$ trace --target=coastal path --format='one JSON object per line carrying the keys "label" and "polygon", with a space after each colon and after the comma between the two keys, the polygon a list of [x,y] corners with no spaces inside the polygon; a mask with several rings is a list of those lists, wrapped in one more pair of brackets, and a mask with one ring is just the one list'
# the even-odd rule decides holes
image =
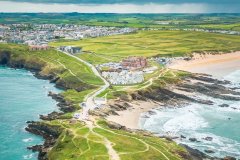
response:
{"label": "coastal path", "polygon": [[83,63],[88,66],[92,70],[95,75],[96,76],[100,78],[104,83],[104,85],[102,86],[94,92],[93,92],[88,95],[87,94],[85,105],[81,113],[80,120],[88,119],[88,111],[91,110],[92,110],[98,107],[94,101],[95,97],[107,89],[110,85],[110,83],[105,79],[104,79],[95,67],[95,66],[86,61],[85,61],[78,57],[69,53],[61,51],[62,50],[56,50],[67,55],[73,58],[74,58],[82,63]]}

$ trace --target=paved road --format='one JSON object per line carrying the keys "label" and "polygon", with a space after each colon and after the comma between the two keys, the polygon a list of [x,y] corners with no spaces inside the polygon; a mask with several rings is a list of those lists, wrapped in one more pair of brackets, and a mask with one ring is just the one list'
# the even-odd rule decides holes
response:
{"label": "paved road", "polygon": [[78,57],[63,51],[57,50],[58,51],[63,53],[69,56],[74,58],[83,63],[92,69],[93,73],[98,77],[104,82],[104,85],[102,86],[95,92],[90,95],[88,95],[88,96],[85,103],[85,107],[83,107],[83,110],[81,114],[81,118],[79,119],[84,119],[88,118],[88,111],[91,110],[92,110],[98,107],[94,101],[95,97],[107,89],[110,85],[108,81],[101,76],[101,75],[95,67],[91,64],[85,61]]}

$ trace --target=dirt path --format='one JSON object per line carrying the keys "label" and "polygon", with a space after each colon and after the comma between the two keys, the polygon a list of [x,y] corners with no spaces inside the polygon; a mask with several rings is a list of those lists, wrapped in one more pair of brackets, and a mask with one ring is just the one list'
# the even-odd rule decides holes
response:
{"label": "dirt path", "polygon": [[142,151],[133,152],[127,153],[129,152],[125,153],[120,153],[123,154],[133,154],[147,152],[150,148],[150,147],[152,148],[161,154],[167,159],[165,160],[170,160],[164,153],[155,147],[151,145],[140,139],[133,136],[123,135],[125,134],[120,134],[104,128],[95,123],[95,124],[97,127],[109,132],[111,132],[113,134],[127,137],[132,138],[139,141],[145,145],[146,147],[146,149]]}
{"label": "dirt path", "polygon": [[88,128],[89,128],[91,132],[100,137],[104,140],[104,144],[106,147],[107,148],[110,159],[111,160],[120,160],[120,158],[118,154],[113,148],[112,146],[113,146],[111,141],[110,141],[105,137],[93,131],[94,125],[94,123],[90,121],[86,121],[86,124]]}

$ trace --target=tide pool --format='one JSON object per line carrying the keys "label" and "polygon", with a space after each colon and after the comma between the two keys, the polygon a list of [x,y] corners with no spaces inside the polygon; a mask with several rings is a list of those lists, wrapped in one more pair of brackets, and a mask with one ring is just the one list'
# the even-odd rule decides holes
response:
{"label": "tide pool", "polygon": [[[193,103],[182,108],[164,108],[155,110],[157,114],[149,117],[151,118],[141,119],[141,127],[148,130],[152,131],[161,135],[165,135],[176,136],[180,137],[182,135],[187,138],[177,139],[177,142],[189,145],[190,147],[198,149],[204,152],[204,150],[211,150],[215,152],[215,153],[209,155],[219,157],[232,156],[240,159],[240,101],[227,101],[199,95],[203,99],[210,100],[214,102],[212,106]],[[240,71],[237,71],[225,76],[224,79],[230,80],[232,83],[230,87],[240,87]],[[189,138],[196,138],[199,142],[193,142],[189,141]],[[228,104],[230,107],[218,107],[222,104]],[[203,139],[207,137],[211,137],[212,139],[211,141],[205,140]]]}
{"label": "tide pool", "polygon": [[55,88],[53,84],[51,84],[46,80],[40,80],[36,78],[29,72],[25,70],[17,70],[4,67],[0,67],[0,160],[12,160],[33,159],[37,159],[37,153],[33,153],[25,148],[36,144],[43,143],[43,139],[39,137],[29,133],[25,131],[26,121],[37,120],[39,119],[39,114],[46,114],[58,109],[56,108],[56,102],[49,97],[47,95],[49,91],[59,92],[59,90]]}

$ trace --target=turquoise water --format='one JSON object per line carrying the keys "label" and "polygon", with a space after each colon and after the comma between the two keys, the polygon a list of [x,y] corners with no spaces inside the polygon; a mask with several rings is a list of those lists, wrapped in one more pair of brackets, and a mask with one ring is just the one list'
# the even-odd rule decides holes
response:
{"label": "turquoise water", "polygon": [[[142,119],[142,128],[152,131],[161,135],[165,135],[178,136],[183,135],[187,137],[186,139],[177,139],[176,141],[179,143],[183,143],[202,151],[209,149],[215,151],[215,153],[209,155],[221,157],[229,156],[233,156],[240,159],[240,102],[232,101],[228,101],[217,99],[212,98],[201,95],[198,96],[212,101],[216,103],[213,106],[197,104],[191,104],[185,107],[181,108],[172,109],[168,108],[160,109],[155,110],[157,114],[152,116],[147,119]],[[225,75],[225,79],[232,81],[232,87],[240,87],[240,70],[232,73],[226,76]],[[190,142],[188,139],[191,138],[196,138],[201,142]],[[202,139],[209,136],[213,138],[212,142]],[[227,108],[222,108],[218,106],[222,104],[227,104],[230,106]]]}
{"label": "turquoise water", "polygon": [[39,119],[39,114],[46,114],[52,112],[53,110],[57,110],[56,106],[56,102],[49,97],[47,95],[49,91],[60,92],[51,84],[45,80],[40,80],[36,78],[29,72],[25,70],[17,70],[11,69],[4,67],[0,67],[0,160],[12,160],[33,159],[37,159],[37,155],[26,149],[27,146],[43,143],[43,139],[27,132],[23,129],[26,127],[26,121]]}

